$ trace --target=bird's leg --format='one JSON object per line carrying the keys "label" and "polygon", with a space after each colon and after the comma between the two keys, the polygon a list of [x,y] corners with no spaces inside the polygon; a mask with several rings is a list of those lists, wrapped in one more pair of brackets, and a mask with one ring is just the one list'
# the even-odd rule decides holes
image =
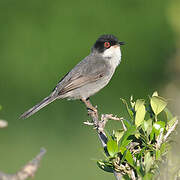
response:
{"label": "bird's leg", "polygon": [[96,114],[97,114],[97,110],[91,103],[88,97],[87,99],[83,98],[82,98],[81,101],[86,105],[87,109],[91,110],[92,111]]}
{"label": "bird's leg", "polygon": [[98,129],[99,125],[98,114],[97,107],[94,107],[91,103],[89,99],[88,97],[88,99],[82,98],[81,101],[85,104],[87,109],[88,109],[88,115],[91,116],[93,121],[94,127]]}

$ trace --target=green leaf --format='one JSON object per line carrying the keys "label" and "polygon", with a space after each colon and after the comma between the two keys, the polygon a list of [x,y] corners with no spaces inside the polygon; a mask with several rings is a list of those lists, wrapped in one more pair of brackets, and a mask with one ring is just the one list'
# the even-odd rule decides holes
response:
{"label": "green leaf", "polygon": [[142,165],[138,166],[135,167],[138,175],[141,177],[145,176],[144,175],[144,172],[142,166]]}
{"label": "green leaf", "polygon": [[134,162],[131,152],[128,150],[127,150],[125,158],[129,164],[133,167],[134,167]]}
{"label": "green leaf", "polygon": [[135,132],[135,136],[138,140],[140,138],[141,134],[142,133],[137,132],[136,134]]}
{"label": "green leaf", "polygon": [[128,149],[126,149],[123,154],[122,159],[121,157],[120,164],[121,164],[125,161],[126,157],[126,152],[127,154]]}
{"label": "green leaf", "polygon": [[144,158],[145,171],[147,174],[150,170],[153,163],[153,159],[150,154],[150,152],[146,153],[146,154]]}
{"label": "green leaf", "polygon": [[159,122],[155,122],[153,125],[153,130],[157,138],[158,135],[159,137],[160,132],[163,131],[164,131],[165,127],[165,122],[163,121],[157,121]]}
{"label": "green leaf", "polygon": [[107,172],[113,173],[113,165],[108,162],[99,160],[98,162],[97,160],[97,163],[98,167]]}
{"label": "green leaf", "polygon": [[140,160],[142,160],[146,149],[146,147],[143,147],[137,155],[137,159]]}
{"label": "green leaf", "polygon": [[144,105],[144,100],[142,99],[137,99],[136,102],[135,106],[135,110],[136,112],[139,108],[140,107],[143,105]]}
{"label": "green leaf", "polygon": [[131,178],[129,178],[129,176],[127,174],[123,176],[122,179],[123,180],[131,180]]}
{"label": "green leaf", "polygon": [[124,133],[124,131],[122,130],[119,130],[115,131],[114,135],[115,135],[117,141],[117,145],[119,141],[122,137]]}
{"label": "green leaf", "polygon": [[167,104],[167,100],[159,96],[154,96],[150,99],[150,103],[153,111],[156,116],[162,111],[163,111]]}
{"label": "green leaf", "polygon": [[152,141],[154,137],[155,134],[154,129],[153,127],[152,130],[150,134],[150,141]]}
{"label": "green leaf", "polygon": [[149,136],[152,130],[152,119],[148,119],[150,120],[145,121],[147,120],[143,121],[143,126],[142,127],[145,132],[147,132],[147,136]]}
{"label": "green leaf", "polygon": [[124,124],[128,130],[133,124],[131,122],[126,119],[123,119]]}
{"label": "green leaf", "polygon": [[156,160],[159,160],[161,156],[161,151],[160,150],[156,150]]}
{"label": "green leaf", "polygon": [[166,143],[163,143],[160,148],[161,155],[162,154],[164,154],[167,149],[166,146],[167,148]]}
{"label": "green leaf", "polygon": [[154,96],[158,96],[158,92],[156,91],[152,94],[152,98]]}
{"label": "green leaf", "polygon": [[164,111],[167,117],[167,121],[170,121],[173,117],[172,113],[171,113],[167,107],[164,109]]}
{"label": "green leaf", "polygon": [[130,136],[134,134],[135,134],[136,130],[136,127],[135,126],[131,126],[128,130],[124,132],[124,134],[121,139],[119,143],[120,145],[120,147],[126,147],[132,140],[127,138],[129,138],[129,136]]}
{"label": "green leaf", "polygon": [[123,156],[124,152],[128,149],[126,147],[122,147],[121,146],[120,151]]}
{"label": "green leaf", "polygon": [[0,109],[1,111],[2,107],[0,104]]}
{"label": "green leaf", "polygon": [[173,117],[167,124],[168,126],[166,127],[166,131],[167,130],[172,127],[177,120],[177,117]]}
{"label": "green leaf", "polygon": [[143,180],[152,180],[153,176],[153,174],[151,173],[146,173],[144,177],[143,176]]}
{"label": "green leaf", "polygon": [[137,127],[141,125],[143,123],[146,111],[145,108],[144,104],[144,100],[137,99],[139,100],[136,101],[135,108],[136,113],[135,118],[135,124]]}
{"label": "green leaf", "polygon": [[117,142],[112,139],[110,139],[107,143],[107,148],[108,152],[111,157],[114,157],[117,152],[118,154],[118,147]]}
{"label": "green leaf", "polygon": [[125,104],[130,117],[131,117],[132,120],[134,118],[134,114],[131,108],[130,109],[126,101],[126,100],[121,98],[122,102]]}

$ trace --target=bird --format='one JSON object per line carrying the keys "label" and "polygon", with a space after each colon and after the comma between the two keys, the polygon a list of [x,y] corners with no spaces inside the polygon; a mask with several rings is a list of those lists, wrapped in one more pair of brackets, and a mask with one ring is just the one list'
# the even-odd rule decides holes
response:
{"label": "bird", "polygon": [[119,41],[117,37],[111,34],[103,34],[97,39],[91,49],[91,53],[81,61],[70,71],[60,80],[48,97],[44,98],[41,102],[37,104],[30,109],[23,113],[19,118],[25,119],[29,117],[38,111],[54,101],[58,99],[63,99],[65,98],[69,100],[75,100],[79,99],[84,102],[87,108],[92,110],[96,112],[96,108],[92,106],[89,100],[90,97],[99,91],[107,85],[114,74],[115,70],[121,61],[121,51],[120,46],[126,43]]}

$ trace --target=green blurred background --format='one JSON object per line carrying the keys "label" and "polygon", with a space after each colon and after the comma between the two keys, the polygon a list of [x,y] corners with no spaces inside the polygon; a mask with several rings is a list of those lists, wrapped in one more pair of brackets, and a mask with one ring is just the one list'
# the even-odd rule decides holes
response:
{"label": "green blurred background", "polygon": [[[99,0],[83,1],[33,0],[29,1],[19,0],[0,0],[0,104],[4,107],[0,114],[0,118],[6,119],[9,123],[8,128],[0,129],[0,170],[10,174],[15,172],[38,153],[41,147],[45,147],[47,152],[35,177],[36,180],[77,179],[88,179],[108,180],[115,178],[110,174],[106,173],[97,168],[95,160],[103,157],[101,153],[101,145],[93,129],[83,125],[83,121],[88,120],[86,109],[80,101],[57,101],[43,109],[33,116],[26,120],[19,120],[18,116],[26,110],[37,103],[49,94],[61,77],[90,52],[90,49],[97,38],[102,34],[111,33],[118,37],[121,41],[125,41],[126,45],[122,47],[122,61],[108,86],[91,98],[93,104],[98,106],[100,113],[111,113],[121,116],[126,115],[124,105],[120,102],[120,98],[128,98],[133,94],[135,98],[146,98],[155,90],[170,99],[172,110],[177,113],[180,106],[179,80],[180,72],[179,54],[180,46],[180,16],[179,12],[180,4],[178,0],[153,0],[149,1],[141,0]],[[120,124],[113,124],[114,128]],[[180,156],[176,153],[175,159]]]}

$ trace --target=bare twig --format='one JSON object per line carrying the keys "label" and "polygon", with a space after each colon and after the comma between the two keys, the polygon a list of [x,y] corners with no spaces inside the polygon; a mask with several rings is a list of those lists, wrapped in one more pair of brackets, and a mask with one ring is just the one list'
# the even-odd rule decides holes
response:
{"label": "bare twig", "polygon": [[[101,120],[99,120],[97,108],[94,108],[91,104],[89,100],[88,103],[83,101],[85,104],[88,110],[88,115],[91,117],[92,121],[93,122],[86,121],[88,122],[84,122],[84,124],[89,125],[93,125],[96,130],[97,130],[98,136],[101,142],[105,152],[108,157],[109,155],[109,154],[107,150],[107,145],[108,139],[105,133],[104,129],[106,124],[109,119],[116,120],[122,120],[121,118],[113,117],[113,115],[111,114],[104,114],[106,115],[102,114],[101,116]],[[122,176],[123,175],[119,172],[114,171],[114,175],[116,179],[117,180],[121,180]]]}
{"label": "bare twig", "polygon": [[117,121],[121,121],[124,131],[127,131],[127,129],[123,121],[125,119],[123,117],[119,118],[116,116],[111,115],[113,114],[107,114],[105,115],[107,119],[116,120]]}
{"label": "bare twig", "polygon": [[131,170],[131,176],[132,180],[136,180],[135,174],[133,170]]}
{"label": "bare twig", "polygon": [[114,171],[114,175],[116,179],[117,180],[121,180],[122,178],[122,174],[118,172]]}
{"label": "bare twig", "polygon": [[33,177],[39,166],[40,162],[40,161],[46,152],[46,151],[43,147],[40,151],[40,152],[33,160],[28,163],[21,169],[15,174],[9,175],[10,174],[6,174],[2,172],[0,172],[0,180],[24,180],[28,178],[29,177]]}
{"label": "bare twig", "polygon": [[172,127],[169,128],[167,132],[164,136],[163,138],[163,129],[160,130],[160,133],[158,137],[156,145],[156,149],[159,149],[162,143],[166,141],[169,136],[175,129],[178,123],[178,120],[176,120]]}
{"label": "bare twig", "polygon": [[94,126],[94,123],[87,121],[84,122],[85,125]]}
{"label": "bare twig", "polygon": [[164,131],[163,127],[160,131],[160,133],[158,137],[156,145],[156,149],[159,149],[162,143],[163,139],[163,129]]}

